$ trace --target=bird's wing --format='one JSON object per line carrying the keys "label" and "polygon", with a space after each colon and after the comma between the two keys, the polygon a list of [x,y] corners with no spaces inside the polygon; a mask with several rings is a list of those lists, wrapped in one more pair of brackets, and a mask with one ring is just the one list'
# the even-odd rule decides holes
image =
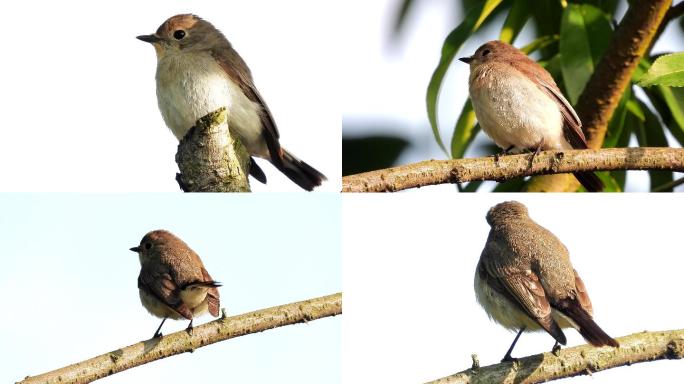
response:
{"label": "bird's wing", "polygon": [[138,287],[155,296],[158,300],[177,312],[182,316],[189,320],[193,318],[193,314],[182,301],[179,295],[179,291],[177,286],[173,281],[170,275],[167,273],[156,274],[142,269],[138,279]]}
{"label": "bird's wing", "polygon": [[507,297],[511,302],[519,304],[521,310],[533,319],[545,330],[559,342],[562,344],[566,344],[566,339],[560,328],[551,315],[551,306],[537,275],[530,270],[521,270],[514,267],[503,265],[497,261],[500,258],[489,258],[485,265],[486,271],[491,278],[488,282],[493,289]]}
{"label": "bird's wing", "polygon": [[560,91],[556,85],[539,78],[537,78],[542,90],[553,99],[556,100],[564,120],[563,129],[565,139],[569,142],[572,147],[578,149],[586,149],[587,145],[585,136],[581,128],[582,124],[578,116],[570,104]]}
{"label": "bird's wing", "polygon": [[580,305],[589,315],[593,315],[593,310],[591,302],[586,288],[582,280],[579,276],[576,270],[572,270],[574,271],[576,291],[577,291],[577,298]]}
{"label": "bird's wing", "polygon": [[262,134],[267,144],[272,161],[282,163],[282,155],[280,150],[279,137],[279,132],[271,113],[267,105],[253,83],[251,74],[247,66],[240,56],[231,48],[232,54],[226,54],[225,51],[213,51],[212,54],[222,68],[228,75],[240,88],[250,100],[259,104],[262,110],[260,116],[263,129]]}
{"label": "bird's wing", "polygon": [[213,281],[211,277],[204,267],[202,267],[202,271],[203,277],[205,281],[209,281],[215,284],[208,290],[207,295],[208,309],[211,315],[215,317],[219,316],[220,302],[220,296],[217,287],[219,284]]}

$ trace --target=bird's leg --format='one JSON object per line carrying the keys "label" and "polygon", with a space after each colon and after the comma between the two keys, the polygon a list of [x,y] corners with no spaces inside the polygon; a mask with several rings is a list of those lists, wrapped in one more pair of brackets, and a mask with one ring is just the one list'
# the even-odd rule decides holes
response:
{"label": "bird's leg", "polygon": [[187,328],[186,327],[186,332],[190,335],[192,335],[193,331],[193,319],[191,319],[191,320]]}
{"label": "bird's leg", "polygon": [[165,316],[164,318],[153,336],[153,338],[161,337],[162,335],[162,333],[160,331],[164,323],[167,318]]}
{"label": "bird's leg", "polygon": [[522,327],[517,334],[513,342],[506,353],[504,357],[501,361],[502,363],[505,362],[515,361],[516,359],[512,358],[511,355],[513,349],[519,338],[525,329],[525,327]]}
{"label": "bird's leg", "polygon": [[555,341],[554,345],[552,348],[551,353],[555,355],[555,356],[559,356],[559,353],[561,349],[560,343],[559,345],[558,341]]}
{"label": "bird's leg", "polygon": [[510,146],[502,151],[503,152],[494,154],[495,160],[495,162],[498,162],[500,157],[503,156],[507,155],[510,151],[514,149],[515,147],[516,146],[512,145]]}
{"label": "bird's leg", "polygon": [[529,167],[532,167],[534,158],[540,153],[544,145],[544,143],[545,141],[543,137],[537,145],[529,161]]}

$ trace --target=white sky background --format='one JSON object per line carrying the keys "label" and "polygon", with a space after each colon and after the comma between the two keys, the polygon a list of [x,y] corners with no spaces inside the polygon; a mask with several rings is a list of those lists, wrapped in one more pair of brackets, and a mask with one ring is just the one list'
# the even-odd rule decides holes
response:
{"label": "white sky background", "polygon": [[[433,137],[427,117],[425,98],[428,83],[439,60],[444,39],[463,18],[458,5],[452,1],[424,0],[416,2],[398,39],[392,39],[392,28],[399,2],[395,0],[357,1],[351,0],[345,8],[348,20],[354,20],[353,27],[345,30],[343,44],[346,52],[356,52],[345,57],[345,66],[352,74],[342,85],[343,124],[345,136],[354,137],[381,134],[403,137],[411,143],[397,161],[402,164],[431,159],[446,159]],[[468,94],[468,66],[455,59],[444,80],[439,101],[438,114],[442,139],[449,149],[454,125]],[[505,14],[465,43],[456,57],[469,56],[484,42],[498,38]],[[671,25],[655,47],[653,52],[679,51],[684,49],[681,31],[676,25]],[[628,173],[626,191],[649,191],[647,172],[633,171]],[[482,156],[480,146],[492,143],[481,131],[465,157]],[[529,22],[514,44],[521,47],[533,39],[531,27]],[[429,186],[430,190],[454,191],[455,187],[451,185]],[[488,181],[480,190],[491,190],[496,184]],[[679,145],[669,135],[671,145]],[[684,192],[684,186],[677,189]]]}
{"label": "white sky background", "polygon": [[[337,6],[333,3],[310,0],[279,1],[275,0],[181,1],[39,1],[26,2],[10,1],[0,3],[0,14],[6,15],[2,28],[13,36],[3,39],[3,58],[0,62],[0,94],[2,139],[0,143],[1,191],[179,191],[175,178],[177,140],[166,127],[158,110],[155,91],[156,55],[151,45],[137,40],[135,36],[153,33],[166,18],[179,13],[195,13],[211,22],[223,32],[252,70],[256,85],[270,108],[281,133],[281,144],[297,156],[324,173],[329,179],[319,190],[340,191],[341,160],[340,105],[338,98]],[[253,191],[298,191],[302,190],[265,161],[260,161],[268,179],[266,187],[252,179]]]}
{"label": "white sky background", "polygon": [[[617,337],[644,331],[681,329],[684,309],[681,304],[681,272],[684,268],[681,252],[681,221],[684,208],[678,195],[639,194],[600,196],[556,194],[477,194],[460,199],[451,193],[436,193],[427,198],[424,194],[346,195],[343,204],[343,283],[345,299],[343,334],[343,364],[344,382],[424,383],[471,367],[471,353],[477,353],[482,366],[499,363],[515,335],[491,321],[476,301],[473,286],[475,268],[489,231],[484,215],[490,207],[502,201],[517,200],[527,205],[532,218],[555,234],[567,246],[574,266],[584,281],[592,300],[596,322],[611,336]],[[684,361],[668,360],[623,367],[563,381],[570,383],[623,383],[668,382],[684,374]],[[549,351],[553,344],[553,338],[544,333],[524,333],[516,346],[513,356],[518,357]],[[570,329],[565,332],[570,347],[586,343],[576,331]]]}
{"label": "white sky background", "polygon": [[[0,290],[3,294],[3,320],[0,329],[0,362],[0,382],[8,383],[74,363],[150,338],[162,320],[149,314],[139,302],[137,283],[140,266],[138,258],[129,248],[138,245],[143,235],[153,229],[165,228],[179,236],[199,254],[212,277],[221,283],[221,306],[233,315],[341,292],[341,224],[339,196],[330,194],[311,196],[291,192],[277,199],[272,195],[213,195],[151,194],[119,195],[45,194],[4,194],[0,200],[3,266],[0,270]],[[125,371],[103,379],[101,383],[166,383],[195,382],[199,377],[210,382],[243,383],[340,383],[341,339],[341,316],[275,329],[222,342]],[[188,321],[167,320],[162,331],[166,334],[186,329]],[[195,325],[204,324],[214,318],[206,315],[195,320]]]}

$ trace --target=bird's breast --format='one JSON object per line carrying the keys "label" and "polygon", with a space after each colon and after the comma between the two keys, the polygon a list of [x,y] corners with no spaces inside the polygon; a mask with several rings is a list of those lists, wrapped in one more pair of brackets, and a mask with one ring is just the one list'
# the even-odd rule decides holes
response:
{"label": "bird's breast", "polygon": [[177,139],[181,140],[198,119],[222,107],[227,108],[229,127],[239,138],[248,149],[261,139],[260,105],[249,100],[237,83],[230,78],[210,54],[176,54],[164,56],[158,63],[156,76],[158,105],[165,122]]}
{"label": "bird's breast", "polygon": [[535,148],[544,140],[543,149],[558,149],[565,148],[565,141],[562,131],[562,116],[556,103],[532,81],[516,70],[510,67],[498,64],[486,66],[482,65],[471,73],[469,91],[477,119],[485,133],[493,139],[497,145],[505,149],[513,145],[518,149],[526,149]]}

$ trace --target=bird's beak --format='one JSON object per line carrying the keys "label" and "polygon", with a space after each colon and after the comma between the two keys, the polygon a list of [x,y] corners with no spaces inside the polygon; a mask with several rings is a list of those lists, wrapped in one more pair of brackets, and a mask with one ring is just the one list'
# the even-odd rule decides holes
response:
{"label": "bird's beak", "polygon": [[162,40],[161,38],[154,34],[150,34],[152,35],[145,35],[137,36],[136,38],[142,41],[154,44]]}
{"label": "bird's beak", "polygon": [[140,247],[139,246],[135,246],[137,247],[133,247],[129,249],[134,252],[138,252],[139,254],[140,250]]}
{"label": "bird's beak", "polygon": [[459,58],[459,60],[467,64],[471,63],[472,59],[473,60],[472,56],[470,57],[465,57]]}

